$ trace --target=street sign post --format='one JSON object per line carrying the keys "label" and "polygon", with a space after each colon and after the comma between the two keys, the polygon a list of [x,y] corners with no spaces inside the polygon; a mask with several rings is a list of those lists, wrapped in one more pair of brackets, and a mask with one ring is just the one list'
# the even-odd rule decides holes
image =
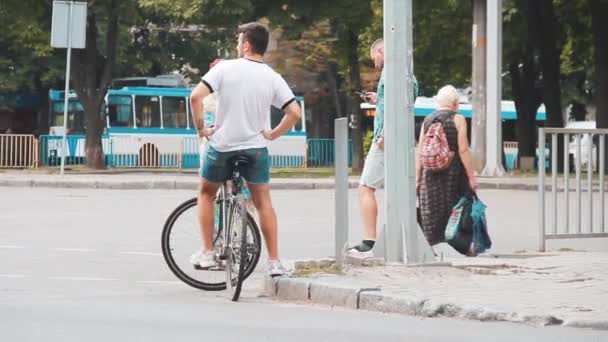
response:
{"label": "street sign post", "polygon": [[69,96],[69,86],[71,59],[71,48],[85,48],[86,44],[86,32],[87,2],[64,1],[56,0],[53,3],[51,38],[51,46],[57,48],[67,48],[64,105],[62,151],[60,174],[64,175],[65,161],[67,154],[67,131]]}

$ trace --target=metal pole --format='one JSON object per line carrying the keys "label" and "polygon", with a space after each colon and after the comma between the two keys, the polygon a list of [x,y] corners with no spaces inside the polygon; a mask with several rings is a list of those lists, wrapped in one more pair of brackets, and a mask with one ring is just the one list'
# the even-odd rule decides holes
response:
{"label": "metal pole", "polygon": [[190,120],[189,118],[191,114],[189,113],[191,112],[190,108],[190,104],[189,97],[185,97],[186,117],[186,121],[187,127],[186,127],[189,131],[190,127]]}
{"label": "metal pole", "polygon": [[568,233],[569,231],[569,213],[570,209],[569,204],[569,166],[570,168],[569,161],[569,138],[570,138],[569,134],[564,134],[564,165],[565,163],[564,170],[564,185],[565,207],[565,232]]}
{"label": "metal pole", "polygon": [[551,136],[552,145],[551,146],[551,153],[552,175],[552,226],[551,231],[556,235],[558,222],[557,217],[557,210],[558,206],[557,199],[557,171],[558,167],[557,150],[557,143],[558,133],[552,133]]}
{"label": "metal pole", "polygon": [[577,217],[576,215],[577,221],[576,220],[577,227],[577,233],[580,234],[581,232],[581,209],[582,205],[581,188],[581,167],[582,169],[581,160],[581,135],[577,133],[576,138],[576,145],[577,143],[576,150],[576,188],[577,204],[576,209]]}
{"label": "metal pole", "polygon": [[471,133],[471,151],[474,167],[476,172],[481,173],[486,163],[486,132],[487,128],[486,119],[486,72],[487,61],[486,56],[487,38],[486,34],[487,8],[487,0],[474,0],[473,3],[474,8],[472,34],[472,99],[473,115]]}
{"label": "metal pole", "polygon": [[502,163],[502,122],[501,111],[502,91],[501,86],[502,80],[501,76],[502,50],[502,0],[488,0],[487,14],[487,36],[488,38],[487,57],[487,144],[488,142],[486,165],[482,173],[486,176],[503,176],[505,173]]}
{"label": "metal pole", "polygon": [[163,96],[159,96],[159,100],[160,118],[160,128],[163,129],[164,129],[164,120],[163,103]]}
{"label": "metal pole", "polygon": [[[544,128],[539,128],[538,141],[538,166],[539,184],[538,188],[539,200],[539,251],[544,253],[545,249],[545,160],[544,145],[545,137]],[[541,145],[543,149],[541,153]]]}
{"label": "metal pole", "polygon": [[604,195],[604,179],[605,157],[605,135],[601,133],[600,138],[600,144],[599,151],[600,149],[599,158],[599,187],[600,203],[601,223],[601,232],[604,233],[605,231]]}
{"label": "metal pole", "polygon": [[592,141],[593,135],[591,134],[587,134],[588,139],[589,143],[587,149],[587,168],[588,176],[587,174],[588,192],[588,202],[589,208],[588,206],[589,214],[589,232],[593,234],[593,178],[592,180],[593,174],[593,139]]}
{"label": "metal pole", "polygon": [[385,256],[387,262],[405,262],[404,234],[401,230],[406,217],[407,206],[410,204],[406,202],[408,187],[406,164],[406,141],[411,135],[406,129],[406,118],[403,114],[408,105],[406,95],[411,90],[411,84],[402,76],[411,77],[411,65],[406,58],[407,41],[407,26],[406,14],[411,12],[412,0],[384,0],[384,7],[385,71],[385,123],[384,127],[385,139],[385,181],[386,241]]}
{"label": "metal pole", "polygon": [[60,175],[64,175],[65,160],[67,155],[67,127],[68,115],[69,93],[69,85],[70,75],[71,59],[72,31],[71,24],[72,26],[73,8],[73,2],[69,2],[69,18],[67,26],[67,52],[66,71],[65,82],[64,105],[64,112],[62,146],[62,154],[60,170]]}
{"label": "metal pole", "polygon": [[345,247],[348,241],[348,150],[348,125],[347,118],[339,118],[335,120],[335,213],[335,257],[338,265],[342,265],[344,258],[344,253]]}
{"label": "metal pole", "polygon": [[385,165],[386,241],[385,256],[387,262],[404,262],[407,254],[407,262],[414,263],[424,262],[426,254],[431,250],[424,238],[421,239],[421,233],[415,221],[415,185],[413,109],[413,65],[412,0],[384,0],[385,77],[385,146]]}

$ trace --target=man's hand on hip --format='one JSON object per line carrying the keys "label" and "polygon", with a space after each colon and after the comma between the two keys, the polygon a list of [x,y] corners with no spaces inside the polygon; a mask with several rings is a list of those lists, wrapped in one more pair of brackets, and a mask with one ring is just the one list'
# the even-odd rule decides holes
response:
{"label": "man's hand on hip", "polygon": [[269,140],[270,141],[275,140],[276,138],[272,132],[272,131],[263,130],[261,132],[265,139]]}
{"label": "man's hand on hip", "polygon": [[216,127],[212,127],[208,128],[198,129],[198,134],[199,138],[208,137],[214,134],[216,130]]}

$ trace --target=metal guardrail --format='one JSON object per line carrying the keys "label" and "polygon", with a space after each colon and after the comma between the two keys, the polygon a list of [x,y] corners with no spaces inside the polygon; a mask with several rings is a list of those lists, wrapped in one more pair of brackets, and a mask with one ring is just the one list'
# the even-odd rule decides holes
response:
{"label": "metal guardrail", "polygon": [[[538,189],[539,199],[539,251],[546,251],[546,240],[555,239],[589,238],[608,237],[605,225],[605,185],[605,139],[608,134],[608,129],[581,129],[539,128],[538,146],[544,146],[547,136],[550,137],[551,163],[551,200],[548,213],[546,199],[547,186],[545,182],[546,170],[542,168],[538,168],[539,185]],[[563,187],[558,189],[558,140],[560,135],[563,140],[564,148]],[[575,193],[574,206],[574,216],[571,216],[570,197],[571,193],[570,158],[573,153],[574,171],[574,189]],[[597,136],[599,147],[598,183],[594,183],[594,166],[593,160],[594,140]],[[582,142],[584,138],[587,142],[585,147],[586,153],[586,189],[582,189],[582,178],[584,158]],[[545,165],[545,154],[541,153],[539,157],[539,165]],[[549,223],[551,229],[547,232],[547,213],[550,219]],[[587,200],[583,203],[583,191],[587,192]],[[573,141],[574,149],[569,148]],[[562,196],[557,196],[559,191]]]}
{"label": "metal guardrail", "polygon": [[505,165],[506,169],[510,171],[514,170],[518,168],[518,159],[519,153],[518,142],[509,141],[505,141],[503,144],[503,148],[505,159]]}
{"label": "metal guardrail", "polygon": [[[103,136],[102,142],[106,166],[112,168],[176,168],[191,169],[200,167],[199,140],[196,136],[179,138],[158,136],[152,137],[144,137],[136,135],[119,135],[117,136]],[[42,166],[60,166],[62,153],[62,136],[44,135],[40,137],[40,147],[35,150],[40,152]],[[86,163],[85,143],[86,139],[84,135],[67,135],[66,165],[81,165]],[[271,167],[280,168],[306,167],[304,154],[298,156],[294,155],[270,155]]]}
{"label": "metal guardrail", "polygon": [[[307,139],[307,154],[306,167],[333,167],[335,164],[335,139]],[[352,165],[353,150],[352,141],[348,140],[348,166]]]}
{"label": "metal guardrail", "polygon": [[[40,166],[60,166],[63,152],[63,145],[62,136],[48,135],[41,135],[39,138],[39,146]],[[67,149],[66,147],[65,165],[82,165],[86,163],[85,146],[85,135],[67,135],[66,138]],[[105,157],[106,165],[111,166],[110,153],[111,148],[109,139],[106,137],[102,137],[102,147]]]}
{"label": "metal guardrail", "polygon": [[14,134],[0,134],[0,168],[33,168],[37,166],[38,162],[38,141],[34,135]]}

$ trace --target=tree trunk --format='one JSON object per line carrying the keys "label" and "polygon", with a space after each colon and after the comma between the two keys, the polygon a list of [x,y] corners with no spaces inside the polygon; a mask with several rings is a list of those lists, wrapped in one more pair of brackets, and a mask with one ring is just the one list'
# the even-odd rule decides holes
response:
{"label": "tree trunk", "polygon": [[561,106],[560,68],[560,52],[557,47],[557,28],[556,19],[553,9],[553,0],[539,0],[537,2],[541,25],[542,38],[540,43],[541,64],[543,79],[542,95],[547,111],[547,127],[563,127],[563,116]]}
{"label": "tree trunk", "polygon": [[[560,52],[557,41],[557,23],[553,8],[553,0],[539,0],[530,2],[536,4],[536,15],[541,24],[540,30],[541,34],[540,45],[540,62],[542,73],[542,89],[541,91],[547,114],[546,127],[563,127],[564,123],[561,105],[560,66]],[[563,150],[564,146],[563,139],[558,139],[558,146],[557,151],[550,151],[557,154],[558,169],[562,171],[564,159]],[[539,146],[539,150],[543,151],[542,147]]]}
{"label": "tree trunk", "polygon": [[[85,49],[75,50],[72,80],[76,92],[85,112],[86,139],[85,150],[86,166],[93,169],[105,169],[105,163],[101,137],[104,129],[104,117],[100,112],[102,103],[112,76],[112,71],[116,58],[116,48],[118,36],[118,17],[116,1],[112,0],[108,5],[110,10],[107,24],[105,57],[102,61],[98,61],[97,37],[98,33],[97,19],[93,11],[89,11],[87,18],[87,33]],[[103,70],[100,75],[97,70]]]}
{"label": "tree trunk", "polygon": [[327,72],[329,85],[333,100],[334,100],[335,110],[335,117],[339,118],[343,116],[340,100],[338,82],[338,65],[334,62],[330,62],[328,68]]}
{"label": "tree trunk", "polygon": [[[594,96],[594,100],[596,108],[596,120],[597,128],[608,128],[608,20],[605,19],[608,14],[608,2],[600,0],[590,0],[590,4],[592,24],[592,29],[595,52],[595,73],[597,88]],[[605,157],[608,158],[608,148],[605,152]],[[606,168],[608,171],[608,163],[606,163]]]}
{"label": "tree trunk", "polygon": [[36,92],[40,98],[40,105],[37,112],[37,121],[36,130],[37,136],[45,134],[48,134],[50,125],[49,120],[49,96],[48,96],[50,88],[42,83],[42,78],[40,74],[37,74],[34,80]]}
{"label": "tree trunk", "polygon": [[348,98],[351,116],[350,126],[351,126],[353,150],[352,169],[357,174],[361,172],[363,168],[364,158],[363,145],[362,116],[358,98],[354,95],[356,90],[361,89],[361,84],[358,51],[359,43],[357,34],[350,29],[347,31],[348,47],[348,59],[350,68],[349,77],[349,90]]}
{"label": "tree trunk", "polygon": [[536,116],[537,110],[541,103],[541,98],[535,86],[535,82],[539,74],[535,70],[534,61],[531,54],[526,54],[522,60],[516,60],[511,63],[509,68],[510,70],[515,107],[517,112],[516,133],[519,151],[519,158],[524,157],[535,157],[536,135]]}

